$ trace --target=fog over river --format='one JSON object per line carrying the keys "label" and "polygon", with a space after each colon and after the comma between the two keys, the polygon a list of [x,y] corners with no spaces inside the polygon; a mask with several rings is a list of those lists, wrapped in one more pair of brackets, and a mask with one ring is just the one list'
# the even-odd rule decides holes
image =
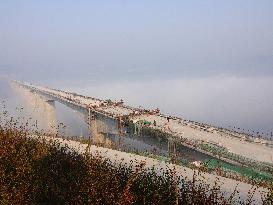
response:
{"label": "fog over river", "polygon": [[[122,98],[126,104],[134,106],[141,106],[145,108],[158,108],[165,114],[177,116],[195,121],[208,123],[214,125],[228,128],[243,129],[268,136],[273,130],[273,79],[264,77],[256,78],[212,77],[208,78],[202,78],[162,80],[144,81],[140,83],[136,81],[120,81],[89,84],[85,82],[81,84],[77,82],[75,85],[66,83],[58,83],[44,86],[72,91],[81,94],[106,99],[118,100]],[[15,107],[24,107],[24,111],[20,111],[20,115],[31,116],[33,113],[33,106],[28,100],[12,89],[6,79],[0,78],[0,100],[4,100],[10,114],[19,114]],[[62,122],[67,126],[64,132],[68,135],[79,135],[86,132],[86,126],[82,118],[79,114],[63,105],[56,103],[56,115],[58,123]],[[41,119],[37,119],[43,128],[43,113],[40,114]],[[35,115],[36,119],[40,115]],[[33,83],[39,84],[38,81]]]}

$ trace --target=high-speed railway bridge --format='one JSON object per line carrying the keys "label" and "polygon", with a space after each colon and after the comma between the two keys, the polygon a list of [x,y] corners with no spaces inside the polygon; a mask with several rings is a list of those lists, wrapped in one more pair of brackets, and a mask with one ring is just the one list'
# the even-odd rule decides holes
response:
{"label": "high-speed railway bridge", "polygon": [[122,100],[118,101],[103,100],[92,97],[85,96],[71,92],[34,85],[29,83],[25,83],[14,81],[15,84],[33,93],[43,96],[46,102],[50,103],[57,101],[83,114],[88,125],[98,133],[119,135],[121,137],[127,133],[136,134],[141,134],[158,137],[169,141],[170,149],[175,153],[176,144],[180,144],[194,150],[236,165],[249,166],[253,165],[261,166],[265,169],[273,169],[273,145],[272,141],[262,140],[249,135],[205,124],[169,116],[168,117],[160,113],[159,109],[149,110],[137,108],[125,105]]}

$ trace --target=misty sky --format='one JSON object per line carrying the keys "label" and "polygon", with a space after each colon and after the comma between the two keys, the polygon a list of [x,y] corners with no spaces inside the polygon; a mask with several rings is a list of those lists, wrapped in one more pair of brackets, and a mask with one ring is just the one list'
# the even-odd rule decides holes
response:
{"label": "misty sky", "polygon": [[176,0],[170,1],[156,0],[140,0],[136,1],[116,0],[76,0],[48,0],[44,1],[30,0],[10,0],[0,2],[0,74],[19,79],[50,84],[61,81],[76,84],[80,80],[89,83],[110,80],[143,80],[186,77],[197,77],[221,75],[234,76],[273,76],[273,0],[267,0],[194,0],[190,1]]}
{"label": "misty sky", "polygon": [[233,125],[260,130],[272,131],[273,125],[273,0],[173,0],[169,1],[157,0],[44,0],[1,0],[0,5],[0,81],[2,76],[56,88],[67,89],[95,97],[120,99],[124,98],[129,104],[160,108],[164,112],[199,121],[228,126]]}

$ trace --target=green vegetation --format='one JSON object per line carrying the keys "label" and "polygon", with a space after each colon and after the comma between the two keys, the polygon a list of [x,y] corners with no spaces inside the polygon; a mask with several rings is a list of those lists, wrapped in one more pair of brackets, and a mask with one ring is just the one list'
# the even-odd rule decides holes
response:
{"label": "green vegetation", "polygon": [[[82,155],[63,147],[55,142],[49,144],[44,141],[28,138],[26,133],[20,131],[1,128],[0,133],[1,160],[0,167],[0,194],[1,204],[108,204],[175,204],[176,202],[188,204],[196,203],[209,204],[210,198],[205,195],[206,191],[205,187],[202,188],[196,187],[191,183],[183,183],[183,188],[178,188],[178,183],[183,182],[177,178],[170,172],[166,173],[162,176],[157,176],[155,172],[144,172],[139,164],[139,170],[135,171],[129,166],[113,166],[109,160],[102,159],[96,156]],[[211,191],[214,197],[222,203],[227,203],[220,196],[216,189]]]}
{"label": "green vegetation", "polygon": [[[204,204],[208,205],[219,204],[231,204],[234,199],[232,195],[229,199],[224,198],[217,184],[213,187],[208,187],[205,182],[197,182],[195,175],[192,180],[187,181],[181,176],[177,176],[172,169],[159,176],[154,170],[144,170],[142,163],[135,169],[130,165],[113,165],[110,160],[88,154],[79,154],[76,150],[72,150],[68,147],[63,147],[55,141],[47,142],[42,138],[37,139],[30,137],[30,133],[25,126],[20,125],[12,119],[8,121],[3,121],[0,115],[0,204],[99,204],[116,204],[120,205],[135,204]],[[264,204],[271,204],[273,192],[264,202]]]}

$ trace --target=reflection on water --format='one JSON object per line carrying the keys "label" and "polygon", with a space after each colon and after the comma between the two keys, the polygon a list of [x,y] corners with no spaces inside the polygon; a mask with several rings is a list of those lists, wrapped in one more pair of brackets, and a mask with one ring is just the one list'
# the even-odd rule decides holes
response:
{"label": "reflection on water", "polygon": [[[120,137],[116,135],[105,135],[105,137],[111,139],[112,142],[116,145],[120,145],[120,149],[124,151],[131,152],[150,154],[158,155],[166,157],[170,157],[170,154],[173,154],[170,148],[170,144],[168,140],[164,140],[150,136],[134,135],[125,135],[122,139],[122,144],[118,144],[120,143]],[[201,153],[184,146],[176,144],[175,146],[176,152],[177,160],[185,159],[189,161],[203,161],[207,159],[211,159],[212,157]]]}
{"label": "reflection on water", "polygon": [[246,78],[218,76],[203,78],[187,78],[185,75],[185,78],[158,80],[131,82],[115,82],[87,85],[80,87],[65,87],[64,89],[71,90],[85,95],[92,96],[104,99],[123,99],[130,105],[137,107],[140,105],[154,110],[157,106],[161,111],[167,115],[172,115],[186,119],[210,124],[221,127],[239,129],[254,134],[258,133],[268,137],[273,130],[273,94],[273,77],[253,77]]}
{"label": "reflection on water", "polygon": [[84,120],[84,118],[83,114],[80,113],[71,109],[60,103],[56,102],[55,107],[56,105],[56,114],[58,123],[63,123],[65,126],[66,127],[61,130],[61,134],[65,136],[82,136],[86,138],[90,135],[89,134],[88,126]]}
{"label": "reflection on water", "polygon": [[64,124],[64,126],[59,126],[59,134],[67,136],[88,136],[89,132],[86,124],[83,117],[80,113],[76,112],[69,108],[57,102],[53,103],[49,102],[46,102],[42,99],[35,97],[33,93],[28,92],[24,92],[10,83],[5,80],[0,80],[0,85],[1,113],[5,110],[8,111],[9,115],[12,116],[22,123],[28,122],[29,125],[37,125],[37,129],[41,131],[48,131],[54,120],[54,126]]}
{"label": "reflection on water", "polygon": [[[11,115],[21,118],[26,118],[31,117],[32,123],[38,124],[38,129],[47,129],[45,125],[48,123],[46,117],[47,111],[43,111],[45,104],[37,103],[38,108],[40,106],[39,110],[31,103],[30,99],[20,95],[20,93],[16,93],[14,89],[12,89],[8,83],[0,80],[0,93],[1,101],[5,99],[6,108]],[[137,136],[128,134],[121,138],[117,135],[102,135],[100,132],[99,134],[103,141],[108,141],[107,143],[112,146],[115,146],[124,151],[147,153],[152,153],[156,155],[160,155],[165,157],[169,157],[170,143],[166,140],[161,140],[153,137],[147,136]],[[63,123],[66,126],[60,126],[58,131],[61,135],[66,136],[81,136],[86,139],[91,135],[83,115],[55,101],[55,116],[57,124]],[[178,154],[178,158],[182,159],[186,159],[190,161],[194,161],[198,160],[202,161],[211,157],[205,155],[195,151],[183,146],[176,146],[176,153]],[[272,99],[268,97],[269,103]],[[136,88],[132,87],[132,91]],[[23,109],[15,109],[18,108],[25,108]],[[147,97],[146,93],[143,95]]]}

